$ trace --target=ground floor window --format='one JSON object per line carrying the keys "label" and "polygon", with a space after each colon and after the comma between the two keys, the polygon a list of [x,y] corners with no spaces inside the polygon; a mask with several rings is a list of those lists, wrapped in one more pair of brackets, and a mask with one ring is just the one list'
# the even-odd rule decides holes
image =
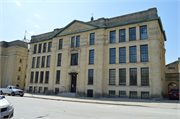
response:
{"label": "ground floor window", "polygon": [[59,92],[59,88],[55,88],[55,94],[57,95]]}
{"label": "ground floor window", "polygon": [[33,91],[33,89],[31,85],[29,88],[29,92],[32,93]]}
{"label": "ground floor window", "polygon": [[87,90],[87,97],[93,97],[93,90]]}
{"label": "ground floor window", "polygon": [[115,91],[113,90],[109,90],[109,97],[115,97]]}
{"label": "ground floor window", "polygon": [[37,87],[34,87],[34,93],[39,93],[37,91]]}
{"label": "ground floor window", "polygon": [[45,94],[48,90],[48,88],[46,87],[44,87],[44,92]]}
{"label": "ground floor window", "polygon": [[137,98],[137,91],[130,91],[130,93],[129,97],[132,98]]}
{"label": "ground floor window", "polygon": [[126,91],[119,91],[119,97],[126,98]]}
{"label": "ground floor window", "polygon": [[144,99],[149,99],[149,92],[141,92],[141,98]]}
{"label": "ground floor window", "polygon": [[43,93],[42,87],[39,87],[39,93]]}

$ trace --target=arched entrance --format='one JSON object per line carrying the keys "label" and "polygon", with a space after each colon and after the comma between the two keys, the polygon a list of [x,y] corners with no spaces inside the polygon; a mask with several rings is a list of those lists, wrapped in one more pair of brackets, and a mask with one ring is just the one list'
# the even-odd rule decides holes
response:
{"label": "arched entrance", "polygon": [[170,90],[173,89],[178,89],[177,86],[177,84],[173,82],[172,82],[168,84],[168,94]]}

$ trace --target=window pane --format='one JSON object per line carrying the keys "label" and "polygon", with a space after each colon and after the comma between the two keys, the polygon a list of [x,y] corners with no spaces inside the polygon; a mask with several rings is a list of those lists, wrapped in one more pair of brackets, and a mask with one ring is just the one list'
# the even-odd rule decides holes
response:
{"label": "window pane", "polygon": [[38,53],[41,53],[41,48],[42,44],[39,44],[39,48]]}
{"label": "window pane", "polygon": [[49,56],[51,55],[47,56],[47,63],[46,67],[50,67],[50,62],[51,56]]}
{"label": "window pane", "polygon": [[149,84],[149,72],[148,68],[141,68],[141,85],[144,86],[148,86]]}
{"label": "window pane", "polygon": [[75,37],[72,37],[71,40],[71,48],[74,48],[75,46]]}
{"label": "window pane", "polygon": [[94,50],[90,50],[89,53],[89,64],[94,64]]}
{"label": "window pane", "polygon": [[45,56],[42,56],[42,59],[41,68],[44,68],[45,64]]}
{"label": "window pane", "polygon": [[41,71],[40,76],[40,83],[43,83],[44,73],[45,72]]}
{"label": "window pane", "polygon": [[90,36],[90,45],[94,45],[95,43],[95,33],[91,33]]}
{"label": "window pane", "polygon": [[126,41],[125,30],[124,28],[123,30],[119,30],[119,42],[125,42]]}
{"label": "window pane", "polygon": [[149,92],[141,92],[141,98],[144,99],[149,99]]}
{"label": "window pane", "polygon": [[115,91],[111,90],[109,90],[109,97],[115,97]]}
{"label": "window pane", "polygon": [[76,47],[79,47],[80,45],[80,36],[77,36],[76,39]]}
{"label": "window pane", "polygon": [[136,28],[130,28],[129,31],[129,41],[133,41],[136,40]]}
{"label": "window pane", "polygon": [[71,54],[71,65],[78,65],[78,54]]}
{"label": "window pane", "polygon": [[116,70],[114,69],[110,69],[109,72],[109,85],[115,85],[116,77]]}
{"label": "window pane", "polygon": [[52,42],[49,42],[48,48],[48,52],[51,52]]}
{"label": "window pane", "polygon": [[130,62],[137,62],[136,55],[136,46],[131,46],[130,49]]}
{"label": "window pane", "polygon": [[36,68],[39,68],[40,66],[40,57],[37,57],[37,63]]}
{"label": "window pane", "polygon": [[141,26],[140,29],[140,39],[142,40],[143,39],[147,39],[147,26]]}
{"label": "window pane", "polygon": [[130,98],[137,98],[137,91],[130,91]]}
{"label": "window pane", "polygon": [[56,80],[56,84],[60,84],[60,70],[57,71]]}
{"label": "window pane", "polygon": [[59,49],[62,49],[63,41],[63,39],[59,39]]}
{"label": "window pane", "polygon": [[61,66],[61,54],[62,53],[58,54],[58,61],[57,66]]}
{"label": "window pane", "polygon": [[90,69],[88,74],[89,74],[88,80],[88,84],[93,84],[93,71],[95,70],[91,69]]}
{"label": "window pane", "polygon": [[126,63],[126,48],[125,47],[123,48],[119,48],[119,63]]}
{"label": "window pane", "polygon": [[43,52],[46,52],[47,43],[44,43],[43,48]]}
{"label": "window pane", "polygon": [[135,68],[131,68],[130,71],[130,85],[137,85],[137,69]]}
{"label": "window pane", "polygon": [[36,57],[33,57],[32,62],[32,68],[35,68],[35,63]]}
{"label": "window pane", "polygon": [[110,31],[110,43],[116,43],[116,31]]}
{"label": "window pane", "polygon": [[119,85],[126,85],[126,69],[119,69]]}
{"label": "window pane", "polygon": [[34,54],[36,54],[37,46],[38,45],[34,45]]}
{"label": "window pane", "polygon": [[116,63],[116,49],[114,48],[112,49],[110,49],[110,64]]}
{"label": "window pane", "polygon": [[33,83],[34,72],[31,72],[31,78],[30,83]]}
{"label": "window pane", "polygon": [[141,54],[141,62],[147,62],[148,60],[148,46],[146,45],[142,45],[140,46]]}
{"label": "window pane", "polygon": [[119,97],[124,98],[126,98],[126,91],[119,91]]}
{"label": "window pane", "polygon": [[49,79],[49,71],[46,71],[45,83],[48,83]]}
{"label": "window pane", "polygon": [[38,83],[38,78],[39,72],[36,72],[35,81],[35,83]]}
{"label": "window pane", "polygon": [[55,94],[57,95],[59,92],[59,88],[55,88]]}

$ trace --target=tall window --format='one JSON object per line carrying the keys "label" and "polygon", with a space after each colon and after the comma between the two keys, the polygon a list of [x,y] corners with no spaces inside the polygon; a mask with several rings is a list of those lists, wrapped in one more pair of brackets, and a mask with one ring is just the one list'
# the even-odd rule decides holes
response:
{"label": "tall window", "polygon": [[80,36],[76,36],[76,47],[79,47],[80,45]]}
{"label": "tall window", "polygon": [[47,57],[47,63],[46,67],[50,67],[50,63],[51,57],[50,55],[48,56]]}
{"label": "tall window", "polygon": [[94,64],[94,50],[90,50],[89,53],[89,64]]}
{"label": "tall window", "polygon": [[36,57],[33,57],[32,62],[32,68],[35,68],[35,63]]}
{"label": "tall window", "polygon": [[17,80],[20,80],[20,77],[19,74]]}
{"label": "tall window", "polygon": [[34,72],[31,72],[31,76],[30,83],[33,83]]}
{"label": "tall window", "polygon": [[116,43],[116,31],[110,31],[110,43]]}
{"label": "tall window", "polygon": [[22,59],[20,59],[20,63],[22,63]]}
{"label": "tall window", "polygon": [[59,49],[62,49],[63,43],[63,39],[59,39]]}
{"label": "tall window", "polygon": [[126,29],[121,29],[123,30],[119,30],[119,42],[125,42],[126,41],[125,30]]}
{"label": "tall window", "polygon": [[130,85],[137,85],[137,69],[135,68],[130,68]]}
{"label": "tall window", "polygon": [[119,85],[126,85],[126,69],[119,69]]}
{"label": "tall window", "polygon": [[46,52],[47,43],[44,43],[43,48],[43,52]]}
{"label": "tall window", "polygon": [[46,71],[45,82],[46,83],[48,83],[49,79],[49,71]]}
{"label": "tall window", "polygon": [[75,46],[75,37],[72,37],[71,40],[71,48],[74,48]]}
{"label": "tall window", "polygon": [[95,43],[95,33],[91,33],[90,36],[90,45],[94,45]]}
{"label": "tall window", "polygon": [[52,42],[49,42],[48,47],[48,52],[51,52]]}
{"label": "tall window", "polygon": [[35,79],[35,83],[38,83],[38,78],[39,72],[36,72]]}
{"label": "tall window", "polygon": [[41,48],[42,44],[39,44],[38,53],[41,53]]}
{"label": "tall window", "polygon": [[141,40],[146,39],[147,39],[147,26],[140,26],[140,38]]}
{"label": "tall window", "polygon": [[141,62],[148,62],[148,45],[142,45],[140,46],[141,56]]}
{"label": "tall window", "polygon": [[21,67],[19,67],[19,73],[21,71]]}
{"label": "tall window", "polygon": [[40,83],[43,83],[44,73],[44,71],[41,71],[40,76]]}
{"label": "tall window", "polygon": [[117,49],[113,48],[111,49],[110,50],[110,64],[112,64],[116,63],[116,50]]}
{"label": "tall window", "polygon": [[78,65],[78,53],[76,54],[71,54],[71,65]]}
{"label": "tall window", "polygon": [[60,70],[57,70],[56,80],[56,84],[60,84]]}
{"label": "tall window", "polygon": [[149,86],[149,69],[147,68],[141,68],[141,85],[144,86]]}
{"label": "tall window", "polygon": [[93,74],[94,70],[93,69],[89,69],[88,76],[89,74],[88,79],[88,84],[93,84]]}
{"label": "tall window", "polygon": [[135,27],[133,28],[129,28],[129,41],[133,41],[136,40],[136,28]]}
{"label": "tall window", "polygon": [[131,46],[130,49],[130,62],[137,62],[136,51],[136,46]]}
{"label": "tall window", "polygon": [[123,48],[119,48],[119,63],[126,63],[126,48],[124,46]]}
{"label": "tall window", "polygon": [[58,54],[58,57],[57,66],[61,66],[61,54],[62,53]]}
{"label": "tall window", "polygon": [[34,54],[36,54],[37,46],[38,45],[34,45]]}
{"label": "tall window", "polygon": [[109,85],[115,85],[116,79],[116,70],[114,69],[109,69]]}
{"label": "tall window", "polygon": [[42,59],[41,68],[44,68],[45,64],[45,56],[42,56]]}
{"label": "tall window", "polygon": [[40,66],[40,57],[37,57],[37,63],[36,68],[39,68]]}

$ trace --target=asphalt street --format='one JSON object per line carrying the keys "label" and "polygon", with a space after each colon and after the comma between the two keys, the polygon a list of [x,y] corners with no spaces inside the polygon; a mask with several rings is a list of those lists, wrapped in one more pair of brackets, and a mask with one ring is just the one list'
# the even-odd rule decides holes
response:
{"label": "asphalt street", "polygon": [[39,119],[37,118],[44,119],[179,119],[180,117],[180,110],[176,108],[163,107],[153,107],[133,106],[112,105],[102,104],[84,103],[74,102],[58,101],[54,100],[50,100],[33,98],[14,96],[7,96],[5,97],[9,102],[13,103],[14,107],[15,110],[13,119]]}

